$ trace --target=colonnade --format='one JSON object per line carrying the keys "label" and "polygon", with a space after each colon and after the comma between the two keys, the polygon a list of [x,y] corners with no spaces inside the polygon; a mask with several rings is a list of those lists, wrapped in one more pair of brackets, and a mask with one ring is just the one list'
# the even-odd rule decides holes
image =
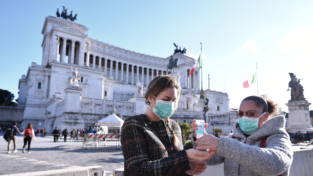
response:
{"label": "colonnade", "polygon": [[168,74],[166,70],[162,70],[149,67],[126,63],[124,62],[111,59],[107,59],[103,57],[97,56],[93,54],[89,54],[88,50],[84,55],[84,65],[91,68],[98,69],[104,71],[106,77],[110,78],[115,80],[124,82],[128,84],[135,85],[138,80],[145,86],[147,86],[151,80],[155,77],[160,75],[164,75]]}
{"label": "colonnade", "polygon": [[[74,64],[79,64],[79,53],[83,46],[80,41],[76,41],[72,39],[64,38],[66,37],[60,37],[59,39],[57,48],[58,48],[56,61],[63,62]],[[66,62],[66,56],[68,56],[68,60]]]}
{"label": "colonnade", "polygon": [[[60,62],[66,62],[72,64],[83,65],[91,68],[98,69],[104,71],[106,77],[129,84],[135,85],[138,80],[146,87],[154,77],[161,75],[165,75],[170,74],[164,69],[157,69],[141,65],[131,64],[116,60],[111,59],[107,59],[103,57],[92,54],[89,53],[89,50],[82,55],[85,59],[80,58],[80,51],[84,51],[84,45],[79,41],[77,41],[63,37],[60,37],[58,41],[57,54],[56,60]],[[186,69],[185,82],[185,88],[190,89],[199,89],[199,85],[200,75],[197,69],[194,73],[189,76],[191,69]],[[68,60],[66,61],[66,56],[68,56]],[[84,63],[78,63],[83,62]]]}
{"label": "colonnade", "polygon": [[188,89],[199,89],[200,83],[200,74],[198,70],[196,70],[189,76],[191,69],[186,69],[185,80],[185,87]]}

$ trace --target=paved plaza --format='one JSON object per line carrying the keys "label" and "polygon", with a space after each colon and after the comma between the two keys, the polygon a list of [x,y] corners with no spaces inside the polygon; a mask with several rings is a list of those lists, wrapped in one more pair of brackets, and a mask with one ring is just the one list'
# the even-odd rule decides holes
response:
{"label": "paved plaza", "polygon": [[115,169],[124,167],[123,164],[124,160],[121,149],[117,149],[113,146],[88,147],[87,149],[83,149],[83,145],[82,141],[77,141],[69,140],[65,143],[63,139],[56,143],[53,142],[53,139],[50,135],[46,138],[36,137],[35,141],[32,141],[31,148],[31,153],[29,154],[26,152],[22,154],[23,139],[22,135],[17,137],[17,145],[18,153],[12,153],[13,148],[13,144],[11,144],[11,154],[7,154],[7,142],[2,138],[3,134],[1,132],[0,147],[0,160],[1,164],[0,175],[9,174],[13,174],[29,172],[43,171],[60,169],[71,168],[75,169],[76,167],[89,166],[94,166],[96,165],[104,167],[105,170],[111,172]]}

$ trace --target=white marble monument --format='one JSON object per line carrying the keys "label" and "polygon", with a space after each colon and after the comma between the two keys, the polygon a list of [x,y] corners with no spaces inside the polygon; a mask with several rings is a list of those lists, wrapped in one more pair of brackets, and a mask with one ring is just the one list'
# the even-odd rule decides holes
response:
{"label": "white marble monument", "polygon": [[[43,34],[42,47],[42,53],[41,64],[33,63],[28,68],[27,75],[23,75],[19,82],[19,96],[18,101],[19,107],[23,107],[23,114],[21,127],[25,128],[28,123],[32,123],[34,128],[38,128],[40,123],[49,133],[55,127],[72,129],[85,128],[89,126],[93,126],[96,122],[109,114],[114,109],[116,109],[116,114],[125,118],[144,112],[146,107],[144,99],[144,95],[149,82],[155,77],[161,75],[172,75],[167,69],[167,65],[171,57],[157,57],[132,51],[118,47],[90,38],[87,34],[88,28],[75,22],[55,17],[49,16],[45,18],[41,33]],[[181,122],[190,122],[195,118],[202,118],[202,112],[196,108],[200,94],[200,73],[197,68],[191,76],[188,76],[196,60],[181,53],[177,53],[172,55],[180,69],[176,69],[174,76],[180,84],[182,88],[178,109],[171,118]],[[210,90],[205,90],[205,96],[210,99],[209,105],[212,109],[209,113],[210,115],[219,114],[227,114],[229,111],[228,107],[229,101],[227,93],[218,92]],[[118,36],[118,34],[109,34],[114,35]]]}

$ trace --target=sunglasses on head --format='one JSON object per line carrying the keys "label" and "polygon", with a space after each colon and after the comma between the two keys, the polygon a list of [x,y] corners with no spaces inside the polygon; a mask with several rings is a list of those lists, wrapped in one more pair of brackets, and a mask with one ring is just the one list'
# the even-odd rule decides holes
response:
{"label": "sunglasses on head", "polygon": [[247,116],[248,117],[255,117],[256,116],[256,112],[254,111],[245,111],[247,112],[242,111],[238,111],[237,113],[239,117]]}

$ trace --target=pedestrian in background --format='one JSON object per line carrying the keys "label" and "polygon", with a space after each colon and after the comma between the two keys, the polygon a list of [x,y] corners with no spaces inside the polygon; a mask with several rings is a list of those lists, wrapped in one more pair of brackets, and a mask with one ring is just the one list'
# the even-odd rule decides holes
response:
{"label": "pedestrian in background", "polygon": [[14,149],[14,153],[18,152],[18,150],[16,148],[16,137],[17,133],[22,134],[24,133],[20,132],[17,126],[17,122],[13,122],[13,126],[9,129],[8,127],[7,131],[10,131],[9,139],[7,149],[9,154],[11,153],[10,148],[11,140],[13,140]]}
{"label": "pedestrian in background", "polygon": [[41,136],[41,131],[39,127],[37,133],[39,138],[40,134]]}
{"label": "pedestrian in background", "polygon": [[44,127],[43,130],[44,137],[46,137],[46,129]]}
{"label": "pedestrian in background", "polygon": [[26,128],[25,127],[23,134],[24,132],[24,143],[22,153],[26,152],[25,151],[26,144],[28,143],[28,153],[30,153],[30,147],[32,138],[34,142],[35,138],[35,134],[31,123],[29,123]]}
{"label": "pedestrian in background", "polygon": [[77,141],[80,134],[80,130],[77,129],[76,138]]}
{"label": "pedestrian in background", "polygon": [[54,137],[54,142],[58,142],[58,139],[60,135],[60,131],[57,126],[56,128],[55,126],[55,128],[52,133]]}
{"label": "pedestrian in background", "polygon": [[69,134],[66,128],[62,133],[62,134],[64,138],[64,142],[66,142],[68,134]]}

